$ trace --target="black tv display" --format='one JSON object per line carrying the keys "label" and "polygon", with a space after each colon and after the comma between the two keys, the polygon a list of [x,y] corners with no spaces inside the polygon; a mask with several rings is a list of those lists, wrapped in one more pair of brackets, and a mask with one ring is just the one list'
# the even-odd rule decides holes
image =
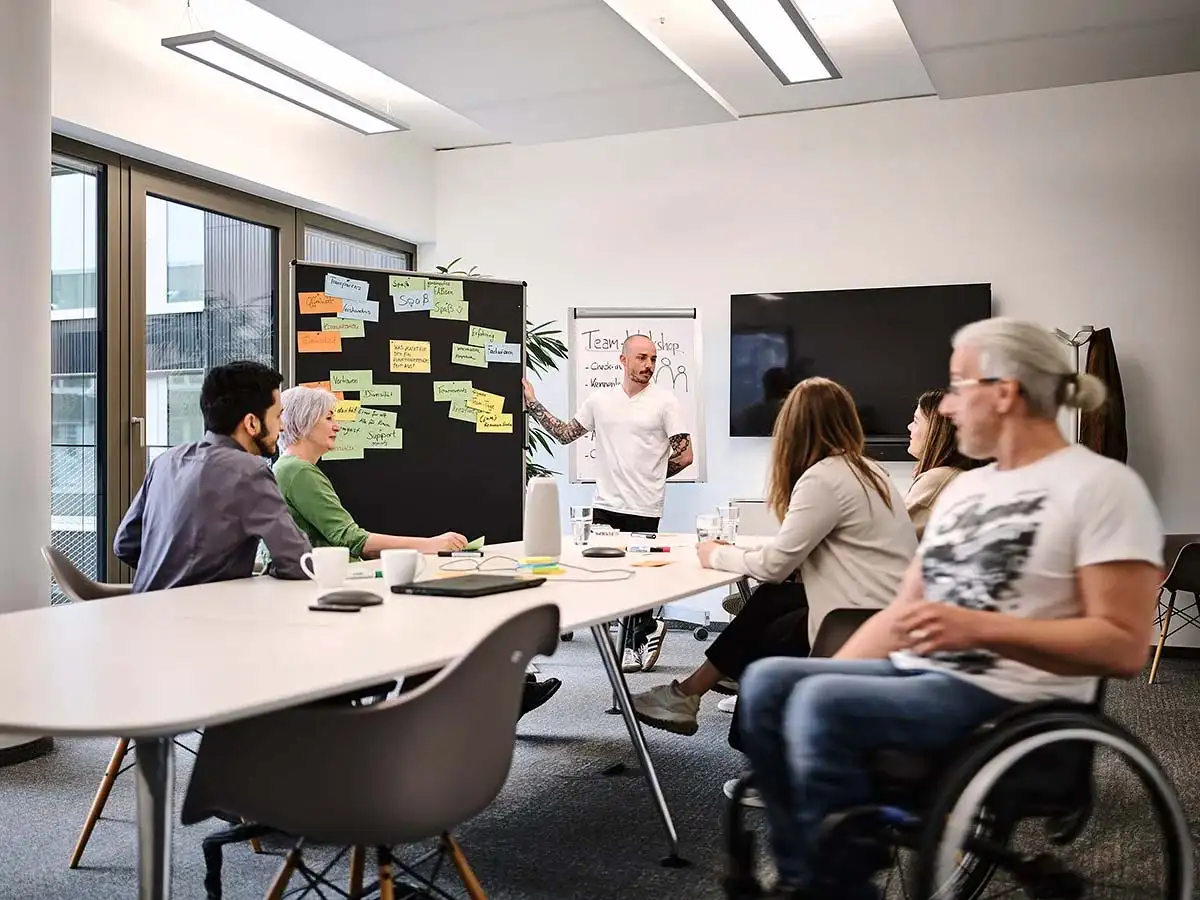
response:
{"label": "black tv display", "polygon": [[731,297],[730,435],[735,436],[770,436],[776,412],[792,386],[808,376],[826,376],[844,385],[853,394],[873,458],[885,461],[907,460],[908,426],[919,394],[947,385],[950,341],[958,327],[992,314],[991,284],[946,285],[735,295]]}

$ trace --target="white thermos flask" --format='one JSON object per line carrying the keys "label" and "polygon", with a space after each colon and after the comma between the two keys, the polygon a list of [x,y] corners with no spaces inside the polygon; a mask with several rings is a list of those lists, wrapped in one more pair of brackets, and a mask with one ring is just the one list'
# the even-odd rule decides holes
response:
{"label": "white thermos flask", "polygon": [[557,561],[561,554],[561,533],[557,481],[552,477],[540,477],[529,478],[525,503],[523,536],[524,554],[528,557],[549,557]]}

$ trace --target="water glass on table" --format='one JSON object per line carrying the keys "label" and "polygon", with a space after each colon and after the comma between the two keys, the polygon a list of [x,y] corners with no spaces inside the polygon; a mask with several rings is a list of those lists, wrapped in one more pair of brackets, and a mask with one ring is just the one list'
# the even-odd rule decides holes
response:
{"label": "water glass on table", "polygon": [[570,517],[573,541],[576,546],[586,546],[589,542],[594,510],[589,506],[571,506],[570,511]]}
{"label": "water glass on table", "polygon": [[738,534],[740,509],[737,505],[718,506],[718,515],[720,519],[721,539],[730,544],[735,544]]}
{"label": "water glass on table", "polygon": [[721,524],[721,517],[715,514],[699,514],[696,519],[696,528],[697,542],[720,540],[722,535]]}

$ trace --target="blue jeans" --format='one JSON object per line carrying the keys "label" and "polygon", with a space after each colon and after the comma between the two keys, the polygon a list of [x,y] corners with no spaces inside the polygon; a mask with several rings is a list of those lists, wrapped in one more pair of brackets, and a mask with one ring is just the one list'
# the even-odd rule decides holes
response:
{"label": "blue jeans", "polygon": [[850,869],[842,858],[836,867],[824,864],[817,845],[818,828],[827,815],[873,801],[865,754],[881,747],[936,751],[965,739],[976,727],[1011,706],[1011,702],[945,673],[899,671],[887,660],[842,660],[800,658],[769,658],[750,664],[740,681],[738,707],[743,744],[754,774],[754,782],[766,804],[771,844],[782,883],[792,887],[812,889],[847,900],[876,897],[870,864]]}

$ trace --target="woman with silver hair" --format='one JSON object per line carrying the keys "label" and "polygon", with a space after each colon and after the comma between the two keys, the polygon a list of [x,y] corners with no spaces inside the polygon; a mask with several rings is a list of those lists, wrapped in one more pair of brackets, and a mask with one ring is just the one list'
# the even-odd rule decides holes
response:
{"label": "woman with silver hair", "polygon": [[361,528],[343,506],[331,482],[316,464],[323,455],[333,449],[341,425],[332,417],[337,397],[328,391],[298,385],[283,392],[279,443],[281,454],[274,466],[275,476],[284,499],[298,527],[307,534],[313,546],[343,546],[348,548],[352,560],[378,557],[384,549],[415,549],[423,553],[463,549],[468,541],[462,534],[448,532],[429,539],[373,533]]}

